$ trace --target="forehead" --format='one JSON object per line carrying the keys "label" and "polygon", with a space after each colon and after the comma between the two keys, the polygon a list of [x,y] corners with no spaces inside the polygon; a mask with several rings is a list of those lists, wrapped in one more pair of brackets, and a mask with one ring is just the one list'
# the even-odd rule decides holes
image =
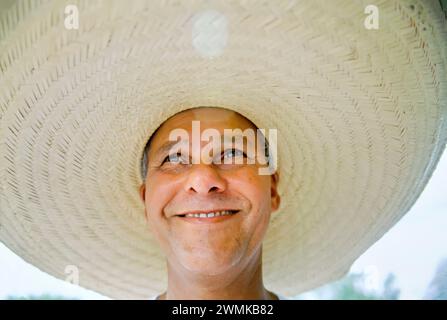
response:
{"label": "forehead", "polygon": [[200,121],[200,130],[203,131],[205,129],[214,128],[223,134],[225,129],[239,129],[243,130],[249,128],[256,129],[256,126],[249,120],[238,113],[227,109],[215,107],[205,107],[201,108],[195,108],[186,110],[176,114],[163,123],[153,136],[151,150],[156,150],[160,144],[168,140],[170,132],[175,129],[183,129],[189,132],[192,132],[192,121]]}
{"label": "forehead", "polygon": [[192,121],[199,121],[202,128],[210,128],[214,127],[219,130],[221,127],[232,128],[246,128],[254,126],[250,121],[238,113],[234,111],[222,108],[214,107],[203,107],[201,108],[195,108],[186,110],[176,114],[164,122],[161,128],[160,133],[164,131],[169,131],[176,128],[191,129],[191,125]]}

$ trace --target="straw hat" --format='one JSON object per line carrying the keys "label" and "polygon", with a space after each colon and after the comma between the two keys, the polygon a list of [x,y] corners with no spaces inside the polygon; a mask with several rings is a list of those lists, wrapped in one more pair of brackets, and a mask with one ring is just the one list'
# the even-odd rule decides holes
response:
{"label": "straw hat", "polygon": [[375,1],[379,12],[379,29],[365,28],[365,1],[110,1],[70,1],[79,11],[79,29],[73,29],[76,10],[65,8],[65,1],[3,1],[0,33],[0,241],[28,262],[56,277],[66,279],[72,266],[78,267],[80,285],[114,298],[147,298],[166,290],[167,272],[163,254],[147,226],[138,189],[142,182],[141,163],[145,144],[155,129],[170,116],[182,110],[197,106],[218,106],[238,111],[261,128],[276,128],[278,132],[278,164],[281,176],[279,189],[282,199],[280,211],[273,216],[263,246],[264,285],[270,290],[286,296],[292,296],[343,276],[358,257],[389,230],[413,205],[429,179],[445,146],[447,134],[447,23],[439,1]]}

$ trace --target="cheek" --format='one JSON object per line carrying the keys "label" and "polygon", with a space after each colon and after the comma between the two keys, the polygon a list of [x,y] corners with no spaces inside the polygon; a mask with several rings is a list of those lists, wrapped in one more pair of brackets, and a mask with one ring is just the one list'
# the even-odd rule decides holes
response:
{"label": "cheek", "polygon": [[255,177],[246,187],[246,192],[245,196],[250,197],[250,201],[252,204],[252,209],[246,220],[246,227],[249,231],[250,237],[248,241],[248,246],[247,250],[250,252],[257,250],[262,244],[269,225],[271,209],[270,192],[270,184],[268,183],[262,178]]}
{"label": "cheek", "polygon": [[261,175],[258,174],[257,170],[248,170],[244,172],[241,172],[230,180],[230,184],[237,188],[237,191],[244,195],[248,199],[249,199],[254,209],[260,214],[269,213],[271,205],[270,196],[270,177]]}
{"label": "cheek", "polygon": [[156,174],[148,175],[145,206],[146,206],[148,226],[150,231],[154,236],[165,253],[170,252],[170,235],[171,229],[167,218],[164,213],[164,209],[171,199],[175,196],[178,191],[179,186],[178,179],[173,179],[164,175],[154,173]]}
{"label": "cheek", "polygon": [[178,183],[176,183],[176,179],[171,178],[157,174],[152,174],[154,175],[149,176],[147,182],[146,199],[145,203],[146,207],[148,222],[151,227],[156,226],[153,231],[157,233],[165,229],[166,228],[159,228],[160,224],[166,225],[167,223],[166,217],[164,214],[164,209],[169,202],[175,195],[178,191]]}
{"label": "cheek", "polygon": [[259,175],[257,170],[244,170],[229,178],[229,186],[249,200],[251,204],[251,209],[244,223],[244,229],[248,231],[252,236],[250,247],[257,246],[262,239],[268,227],[271,211],[270,186],[271,188],[270,176]]}

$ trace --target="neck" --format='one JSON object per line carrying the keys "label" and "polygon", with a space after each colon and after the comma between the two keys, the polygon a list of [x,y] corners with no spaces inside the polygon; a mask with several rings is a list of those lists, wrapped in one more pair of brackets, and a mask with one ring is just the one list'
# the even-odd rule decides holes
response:
{"label": "neck", "polygon": [[262,277],[262,251],[260,247],[259,249],[244,266],[235,266],[223,274],[209,276],[193,273],[183,268],[173,264],[168,259],[168,287],[166,292],[159,297],[160,300],[186,300],[190,299],[207,300],[227,300],[231,299],[240,300],[250,299],[255,300],[273,300],[278,299],[275,295],[264,288]]}

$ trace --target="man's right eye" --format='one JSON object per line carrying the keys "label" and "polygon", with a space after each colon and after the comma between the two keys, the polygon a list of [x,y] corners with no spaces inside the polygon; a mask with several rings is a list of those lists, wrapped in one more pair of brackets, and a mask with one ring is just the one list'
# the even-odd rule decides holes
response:
{"label": "man's right eye", "polygon": [[167,156],[162,162],[162,164],[163,164],[167,162],[173,163],[177,163],[181,162],[182,158],[180,153],[175,153],[177,154],[172,154]]}

